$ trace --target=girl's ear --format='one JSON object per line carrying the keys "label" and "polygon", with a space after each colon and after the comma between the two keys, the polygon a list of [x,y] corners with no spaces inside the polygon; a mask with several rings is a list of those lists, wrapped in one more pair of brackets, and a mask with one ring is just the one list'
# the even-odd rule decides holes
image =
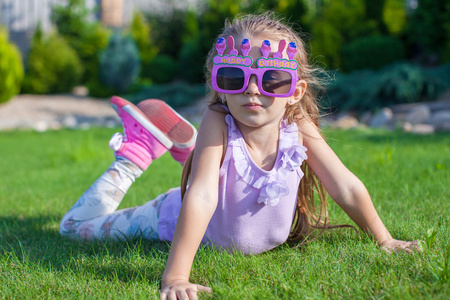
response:
{"label": "girl's ear", "polygon": [[301,99],[306,91],[307,85],[306,81],[302,80],[300,80],[297,82],[297,86],[295,90],[293,95],[288,98],[288,105],[292,105],[298,103]]}

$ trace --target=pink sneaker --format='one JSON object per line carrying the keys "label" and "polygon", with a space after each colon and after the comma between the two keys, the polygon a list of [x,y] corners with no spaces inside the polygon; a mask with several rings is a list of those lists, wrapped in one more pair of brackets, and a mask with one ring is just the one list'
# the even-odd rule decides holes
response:
{"label": "pink sneaker", "polygon": [[162,100],[154,99],[149,99],[140,102],[137,106],[146,116],[154,124],[173,142],[173,146],[169,150],[173,158],[177,161],[183,164],[190,153],[194,149],[197,132],[194,126],[180,115]]}
{"label": "pink sneaker", "polygon": [[169,137],[165,134],[151,121],[147,117],[141,110],[130,102],[117,96],[113,96],[110,101],[112,106],[121,118],[124,130],[124,136],[117,132],[111,139],[109,145],[115,152],[115,156],[125,157],[137,165],[143,170],[146,170],[152,161],[163,155],[168,149],[172,148],[173,143]]}

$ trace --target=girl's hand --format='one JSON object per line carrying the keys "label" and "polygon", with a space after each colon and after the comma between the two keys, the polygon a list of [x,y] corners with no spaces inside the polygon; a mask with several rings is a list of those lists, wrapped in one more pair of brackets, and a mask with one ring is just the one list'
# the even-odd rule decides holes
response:
{"label": "girl's hand", "polygon": [[179,299],[183,300],[187,299],[192,300],[198,300],[197,294],[200,292],[206,292],[211,293],[211,288],[196,284],[192,284],[187,281],[182,280],[178,280],[166,284],[161,288],[160,299],[163,300],[175,300]]}
{"label": "girl's hand", "polygon": [[418,241],[404,241],[393,239],[389,239],[380,244],[381,249],[389,253],[396,252],[404,251],[407,253],[411,253],[415,251],[421,251],[421,250],[419,246]]}

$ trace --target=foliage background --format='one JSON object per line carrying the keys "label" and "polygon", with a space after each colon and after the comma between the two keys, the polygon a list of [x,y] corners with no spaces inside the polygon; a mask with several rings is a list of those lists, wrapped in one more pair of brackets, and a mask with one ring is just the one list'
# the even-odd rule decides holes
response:
{"label": "foliage background", "polygon": [[20,89],[24,74],[20,53],[16,46],[12,44],[8,41],[8,33],[5,28],[0,27],[0,57],[2,58],[0,62],[0,104],[7,101],[18,93]]}
{"label": "foliage background", "polygon": [[[204,60],[226,19],[233,19],[237,14],[254,13],[270,10],[300,32],[310,49],[310,62],[331,73],[328,96],[334,108],[355,109],[376,109],[384,103],[414,102],[432,100],[449,87],[448,81],[439,80],[429,74],[443,72],[447,78],[449,68],[443,67],[450,61],[450,2],[443,0],[417,0],[417,7],[406,4],[410,1],[398,0],[344,0],[340,1],[322,0],[249,0],[244,1],[224,0],[199,0],[196,5],[181,9],[176,7],[174,0],[168,0],[167,10],[135,11],[130,25],[123,28],[108,28],[89,17],[95,12],[87,10],[83,0],[68,0],[67,6],[56,6],[50,16],[55,26],[55,31],[44,36],[38,29],[35,34],[26,68],[26,79],[22,91],[30,93],[59,92],[69,92],[73,86],[81,84],[88,86],[91,96],[106,97],[114,93],[124,94],[136,100],[138,95],[147,98],[155,97],[154,90],[158,91],[161,84],[180,86],[177,82],[184,82],[192,86],[192,90],[199,90],[198,94],[191,93],[183,100],[172,100],[170,93],[165,100],[180,105],[186,105],[204,96],[204,89],[195,87],[204,84],[203,71]],[[43,61],[54,59],[45,53],[51,53],[55,43],[64,44],[64,58],[76,56],[71,60],[83,68],[55,67],[51,69],[37,72]],[[59,78],[62,68],[72,83],[55,87],[51,80],[36,83],[34,78],[43,71],[50,78]],[[378,84],[388,76],[394,92],[378,91],[370,86],[369,82],[354,81],[360,74]],[[125,72],[123,82],[116,78],[122,71],[110,72],[112,66],[121,65],[126,61],[132,62],[133,67]],[[115,55],[105,55],[107,48],[118,38],[128,45],[114,50]],[[378,100],[359,105],[349,105],[357,102],[366,94]],[[406,85],[414,86],[416,91],[410,93],[404,89]],[[344,94],[350,97],[345,106],[341,105]],[[346,92],[339,86],[345,86]]]}

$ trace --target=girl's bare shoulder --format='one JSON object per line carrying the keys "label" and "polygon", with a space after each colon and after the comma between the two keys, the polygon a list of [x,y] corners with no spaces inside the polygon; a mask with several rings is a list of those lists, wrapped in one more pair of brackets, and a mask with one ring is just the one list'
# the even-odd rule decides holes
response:
{"label": "girl's bare shoulder", "polygon": [[228,133],[228,126],[225,120],[227,114],[225,110],[216,110],[215,107],[208,107],[203,116],[200,124],[197,138],[196,149],[208,147],[215,147],[220,146],[220,148],[224,148],[224,145],[226,145]]}
{"label": "girl's bare shoulder", "polygon": [[298,127],[298,136],[299,140],[303,145],[308,144],[312,141],[324,141],[323,136],[322,136],[318,127],[310,121],[307,120],[303,118],[297,121],[296,122],[296,123]]}
{"label": "girl's bare shoulder", "polygon": [[225,109],[219,106],[213,106],[207,108],[202,118],[200,125],[200,130],[213,131],[217,132],[221,131],[222,132],[227,129],[227,125],[225,119],[227,113]]}

